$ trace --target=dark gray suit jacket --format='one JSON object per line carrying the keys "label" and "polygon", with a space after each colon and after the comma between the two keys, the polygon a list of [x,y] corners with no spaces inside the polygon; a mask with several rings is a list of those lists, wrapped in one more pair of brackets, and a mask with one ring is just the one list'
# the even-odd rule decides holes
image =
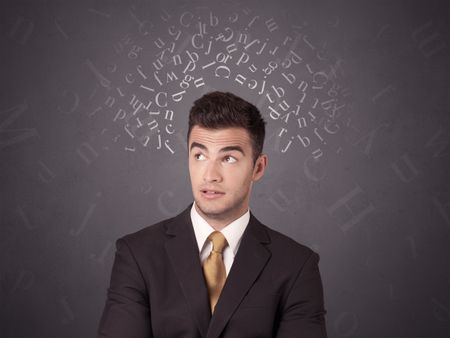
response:
{"label": "dark gray suit jacket", "polygon": [[211,316],[209,301],[202,272],[198,249],[190,217],[190,206],[185,211],[173,218],[163,221],[117,240],[117,248],[106,303],[98,330],[98,337],[117,338],[146,338],[150,337],[173,338],[240,338],[265,337],[292,338],[326,338],[325,314],[322,283],[318,267],[319,256],[310,249],[260,223],[252,214],[213,315]]}

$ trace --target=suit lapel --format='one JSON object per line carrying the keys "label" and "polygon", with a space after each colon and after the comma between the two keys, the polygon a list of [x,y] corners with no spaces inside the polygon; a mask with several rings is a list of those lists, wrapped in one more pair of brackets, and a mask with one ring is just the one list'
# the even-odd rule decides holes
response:
{"label": "suit lapel", "polygon": [[176,217],[167,227],[167,234],[172,237],[165,244],[166,250],[181,287],[183,293],[192,311],[191,312],[202,336],[206,338],[206,334],[211,316],[208,295],[204,280],[200,262],[199,255],[190,217],[190,206],[186,210]]}
{"label": "suit lapel", "polygon": [[207,338],[212,338],[219,337],[225,326],[240,303],[264,268],[271,255],[269,250],[262,244],[271,242],[266,231],[253,215],[251,215],[249,223],[243,235],[240,246],[227,279],[219,300],[217,304],[208,329]]}

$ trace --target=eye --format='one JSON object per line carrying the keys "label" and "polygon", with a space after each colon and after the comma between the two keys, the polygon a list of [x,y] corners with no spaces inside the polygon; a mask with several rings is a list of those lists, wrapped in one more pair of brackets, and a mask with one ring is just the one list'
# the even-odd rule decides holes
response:
{"label": "eye", "polygon": [[224,161],[228,163],[234,163],[238,160],[235,157],[228,155],[224,157]]}
{"label": "eye", "polygon": [[205,156],[203,154],[199,153],[195,154],[194,153],[194,158],[197,160],[204,160],[205,158]]}

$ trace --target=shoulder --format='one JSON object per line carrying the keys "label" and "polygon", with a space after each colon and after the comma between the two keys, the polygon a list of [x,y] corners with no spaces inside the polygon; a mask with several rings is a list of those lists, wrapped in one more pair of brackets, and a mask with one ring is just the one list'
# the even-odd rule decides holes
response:
{"label": "shoulder", "polygon": [[129,245],[136,246],[143,245],[147,245],[153,242],[160,241],[165,235],[168,224],[172,222],[174,218],[169,218],[159,222],[145,227],[135,232],[127,234],[117,240],[125,242]]}
{"label": "shoulder", "polygon": [[170,236],[170,232],[178,227],[185,227],[191,224],[189,213],[190,208],[189,207],[182,212],[174,217],[168,218],[154,224],[145,227],[137,231],[125,235],[118,239],[116,243],[124,243],[131,249],[140,251],[141,250],[150,251],[159,249],[163,247],[165,242]]}
{"label": "shoulder", "polygon": [[299,255],[308,257],[315,252],[311,248],[306,245],[299,242],[288,236],[265,225],[262,225],[268,234],[272,243],[268,244],[273,248],[285,253],[294,253],[297,255]]}
{"label": "shoulder", "polygon": [[285,283],[290,286],[302,276],[315,275],[318,271],[320,257],[316,252],[306,245],[297,241],[290,237],[261,223],[253,217],[253,221],[249,224],[253,237],[256,237],[269,253],[269,257],[266,268],[265,278],[268,278],[270,282],[277,281]]}
{"label": "shoulder", "polygon": [[319,262],[319,255],[312,249],[303,243],[301,243],[290,237],[260,222],[255,218],[253,218],[252,226],[258,234],[264,234],[264,236],[258,235],[260,238],[265,237],[264,244],[271,254],[273,262],[284,266],[287,262],[290,265],[298,266],[302,267],[307,261],[315,262]]}

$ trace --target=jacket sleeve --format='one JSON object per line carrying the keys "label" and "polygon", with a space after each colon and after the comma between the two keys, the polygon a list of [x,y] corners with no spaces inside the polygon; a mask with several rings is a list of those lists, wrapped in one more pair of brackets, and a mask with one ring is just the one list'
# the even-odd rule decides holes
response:
{"label": "jacket sleeve", "polygon": [[110,285],[107,292],[107,299],[100,322],[98,330],[98,338],[152,338],[152,333],[148,295],[148,291],[143,276],[136,260],[132,252],[125,239],[121,238],[116,241],[116,252],[111,275]]}
{"label": "jacket sleeve", "polygon": [[318,266],[319,256],[317,253],[313,252],[300,270],[283,307],[279,324],[276,336],[278,338],[290,338],[294,337],[303,338],[327,338],[325,319],[325,314],[322,283]]}

